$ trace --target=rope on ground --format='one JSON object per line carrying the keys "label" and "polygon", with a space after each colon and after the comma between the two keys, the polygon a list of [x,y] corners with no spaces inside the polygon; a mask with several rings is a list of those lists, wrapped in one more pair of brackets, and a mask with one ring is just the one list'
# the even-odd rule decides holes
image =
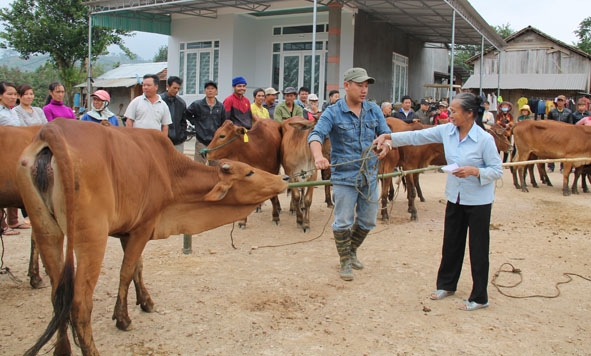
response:
{"label": "rope on ground", "polygon": [[321,237],[325,232],[329,222],[334,210],[334,206],[333,206],[321,232],[316,236],[310,239],[304,240],[302,240],[280,244],[274,244],[258,246],[254,246],[250,249],[254,250],[264,248],[271,248],[287,246],[305,243],[313,241]]}
{"label": "rope on ground", "polygon": [[[497,290],[501,295],[511,298],[521,299],[530,298],[557,298],[561,293],[559,287],[559,285],[570,283],[573,279],[573,277],[578,277],[584,280],[591,282],[591,278],[585,277],[579,274],[567,272],[562,274],[568,280],[555,283],[554,287],[557,292],[553,295],[543,295],[537,294],[517,296],[508,294],[501,290],[501,288],[508,288],[506,289],[514,288],[520,285],[523,281],[522,271],[511,264],[506,262],[502,264],[492,278],[491,283]],[[497,280],[501,275],[503,273],[508,273],[515,274],[519,275],[519,281],[513,284],[500,284]],[[509,270],[503,269],[504,266],[509,266],[511,268]]]}

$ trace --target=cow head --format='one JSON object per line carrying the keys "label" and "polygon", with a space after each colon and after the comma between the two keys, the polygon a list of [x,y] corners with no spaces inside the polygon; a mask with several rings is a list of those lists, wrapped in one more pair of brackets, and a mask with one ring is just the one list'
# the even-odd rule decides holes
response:
{"label": "cow head", "polygon": [[230,120],[226,120],[216,131],[212,141],[207,147],[207,160],[217,160],[231,156],[231,149],[229,145],[236,140],[240,140],[245,141],[244,135],[248,132],[244,127],[234,125]]}
{"label": "cow head", "polygon": [[299,117],[293,117],[284,121],[284,122],[293,127],[299,130],[303,131],[312,129],[315,125],[316,121],[309,120]]}
{"label": "cow head", "polygon": [[237,161],[221,160],[218,173],[219,181],[204,197],[205,201],[219,201],[223,200],[229,203],[249,205],[262,202],[286,190],[288,185],[281,176],[269,173]]}

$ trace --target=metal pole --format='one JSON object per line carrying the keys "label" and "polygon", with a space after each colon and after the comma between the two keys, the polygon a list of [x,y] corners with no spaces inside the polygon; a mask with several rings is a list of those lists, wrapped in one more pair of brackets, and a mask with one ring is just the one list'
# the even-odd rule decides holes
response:
{"label": "metal pole", "polygon": [[186,254],[192,254],[192,235],[183,234],[183,253]]}
{"label": "metal pole", "polygon": [[311,62],[312,60],[311,67],[311,92],[316,94],[318,95],[320,94],[315,91],[315,64],[316,42],[316,34],[317,12],[317,0],[314,0],[313,7],[313,21],[312,44],[312,57]]}
{"label": "metal pole", "polygon": [[450,76],[450,87],[448,103],[451,104],[453,91],[453,86],[454,80],[453,82],[454,74],[454,67],[455,45],[455,23],[456,11],[454,8],[452,15],[452,30],[451,51],[451,55]]}
{"label": "metal pole", "polygon": [[498,75],[497,94],[497,99],[500,95],[501,77],[501,56],[502,52],[503,51],[499,50],[498,57]]}
{"label": "metal pole", "polygon": [[87,71],[87,104],[86,109],[87,113],[90,109],[92,104],[92,99],[90,95],[92,92],[92,71],[91,67],[92,49],[92,12],[89,12],[88,25],[88,48]]}
{"label": "metal pole", "polygon": [[480,62],[480,90],[479,92],[482,97],[483,91],[483,86],[482,82],[483,78],[483,62],[484,54],[483,56],[484,48],[484,36],[482,36],[481,43]]}

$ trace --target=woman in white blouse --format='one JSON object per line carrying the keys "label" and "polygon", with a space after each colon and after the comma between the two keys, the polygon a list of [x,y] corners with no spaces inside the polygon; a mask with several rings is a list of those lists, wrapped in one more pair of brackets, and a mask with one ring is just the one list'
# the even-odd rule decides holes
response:
{"label": "woman in white blouse", "polygon": [[41,125],[48,122],[42,109],[38,107],[33,107],[32,103],[35,97],[33,89],[30,85],[26,84],[22,84],[17,90],[20,104],[13,109],[16,113],[19,118],[25,126]]}

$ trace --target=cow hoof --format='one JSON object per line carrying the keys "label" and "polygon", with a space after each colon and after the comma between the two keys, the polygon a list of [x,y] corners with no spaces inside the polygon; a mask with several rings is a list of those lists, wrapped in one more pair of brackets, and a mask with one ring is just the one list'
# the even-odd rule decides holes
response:
{"label": "cow hoof", "polygon": [[410,220],[413,221],[418,221],[418,216],[416,215],[411,215]]}
{"label": "cow hoof", "polygon": [[521,191],[522,189],[522,192],[529,192],[527,188],[526,187],[522,187]]}
{"label": "cow hoof", "polygon": [[273,224],[277,226],[281,225],[280,224],[280,221],[278,220],[273,220]]}
{"label": "cow hoof", "polygon": [[540,187],[536,184],[533,184],[532,187],[534,188],[538,188]]}
{"label": "cow hoof", "polygon": [[570,191],[563,191],[563,196],[569,196],[570,195]]}
{"label": "cow hoof", "polygon": [[145,312],[148,313],[152,313],[154,310],[154,304],[152,300],[148,300],[145,302],[140,304],[141,309]]}
{"label": "cow hoof", "polygon": [[130,319],[128,318],[124,320],[117,320],[116,325],[116,327],[120,330],[125,331],[129,331],[133,330],[132,324]]}
{"label": "cow hoof", "polygon": [[295,211],[294,210],[290,210],[289,212],[290,216],[294,216],[295,215]]}
{"label": "cow hoof", "polygon": [[327,203],[327,208],[333,208],[334,206],[334,204],[332,203]]}
{"label": "cow hoof", "polygon": [[588,193],[591,192],[587,189],[584,189],[583,192],[584,193]]}
{"label": "cow hoof", "polygon": [[238,226],[238,228],[243,230],[246,229],[246,224],[239,223]]}
{"label": "cow hoof", "polygon": [[34,276],[30,278],[30,284],[33,289],[40,289],[45,287],[45,286],[42,279],[38,276]]}
{"label": "cow hoof", "polygon": [[310,231],[310,227],[302,227],[302,231],[305,233],[308,233]]}
{"label": "cow hoof", "polygon": [[420,202],[425,202],[426,200],[425,199],[421,197],[420,200]]}

